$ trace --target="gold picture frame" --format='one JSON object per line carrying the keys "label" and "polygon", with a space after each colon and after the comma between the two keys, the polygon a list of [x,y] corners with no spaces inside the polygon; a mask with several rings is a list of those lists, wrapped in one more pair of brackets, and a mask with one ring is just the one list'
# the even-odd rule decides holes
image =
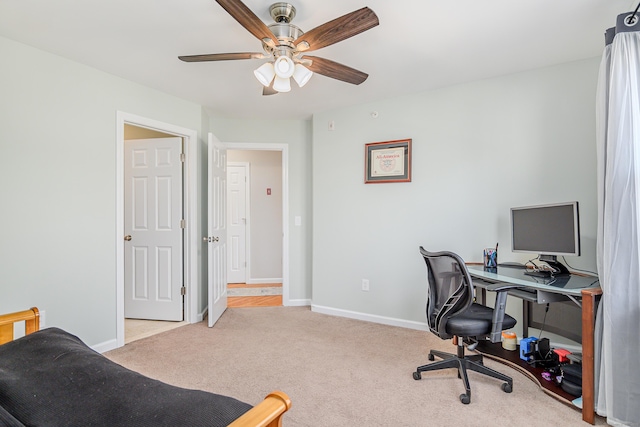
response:
{"label": "gold picture frame", "polygon": [[411,147],[412,139],[404,139],[400,140],[386,141],[365,144],[365,184],[376,183],[411,182]]}

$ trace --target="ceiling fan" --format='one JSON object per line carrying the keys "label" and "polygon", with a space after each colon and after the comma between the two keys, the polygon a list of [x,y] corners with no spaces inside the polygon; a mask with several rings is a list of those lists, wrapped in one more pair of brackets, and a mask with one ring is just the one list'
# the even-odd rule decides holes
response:
{"label": "ceiling fan", "polygon": [[366,73],[328,59],[306,55],[306,52],[320,49],[354,36],[379,25],[378,17],[371,9],[365,7],[325,23],[305,33],[291,23],[296,13],[295,7],[285,2],[277,2],[270,6],[270,15],[276,22],[267,26],[240,0],[215,0],[248,31],[262,42],[263,52],[243,52],[179,56],[180,61],[195,62],[258,59],[270,59],[254,71],[255,76],[264,85],[263,96],[291,90],[290,77],[293,77],[300,87],[307,83],[311,76],[315,73],[356,85],[363,83],[369,77]]}

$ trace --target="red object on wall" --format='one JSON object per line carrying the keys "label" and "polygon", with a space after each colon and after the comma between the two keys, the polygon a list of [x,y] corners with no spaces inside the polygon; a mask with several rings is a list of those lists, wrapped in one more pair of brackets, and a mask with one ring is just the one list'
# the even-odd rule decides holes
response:
{"label": "red object on wall", "polygon": [[271,195],[271,188],[267,188],[267,195]]}

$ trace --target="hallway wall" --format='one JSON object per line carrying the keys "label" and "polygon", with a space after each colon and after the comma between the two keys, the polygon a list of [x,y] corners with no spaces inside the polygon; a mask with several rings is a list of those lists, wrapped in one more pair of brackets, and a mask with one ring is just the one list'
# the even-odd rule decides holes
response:
{"label": "hallway wall", "polygon": [[[282,281],[282,167],[282,153],[278,151],[236,150],[227,150],[227,162],[246,162],[250,164],[250,180],[248,188],[250,193],[250,251],[248,255],[250,259],[250,271],[247,277],[247,283],[269,283]],[[267,188],[271,188],[271,194],[267,195]]]}

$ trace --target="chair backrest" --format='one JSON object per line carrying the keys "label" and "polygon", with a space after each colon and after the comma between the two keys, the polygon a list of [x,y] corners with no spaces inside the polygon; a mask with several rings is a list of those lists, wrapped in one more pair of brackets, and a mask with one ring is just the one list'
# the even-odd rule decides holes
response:
{"label": "chair backrest", "polygon": [[445,330],[448,319],[466,310],[473,302],[473,288],[470,276],[463,260],[457,254],[445,251],[439,252],[429,252],[420,246],[420,251],[424,258],[427,267],[428,287],[426,311],[427,322],[431,331],[444,340],[453,337]]}

